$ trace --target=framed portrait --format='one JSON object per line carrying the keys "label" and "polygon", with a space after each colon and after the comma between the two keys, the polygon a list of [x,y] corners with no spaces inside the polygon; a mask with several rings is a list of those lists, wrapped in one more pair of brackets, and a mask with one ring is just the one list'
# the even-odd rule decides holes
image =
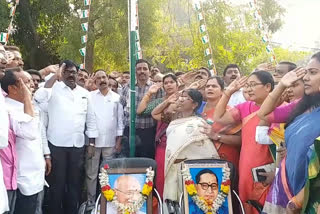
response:
{"label": "framed portrait", "polygon": [[[111,187],[114,191],[117,198],[118,202],[125,204],[132,203],[138,199],[141,195],[142,188],[145,182],[146,176],[146,168],[134,168],[120,169],[115,168],[113,169],[109,169],[108,172],[109,178],[109,182]],[[107,202],[106,198],[102,194],[100,204],[100,214],[119,214],[116,207],[112,202]],[[145,213],[152,214],[152,194],[150,194],[148,198],[139,211],[136,212],[136,214],[147,214]]]}
{"label": "framed portrait", "polygon": [[[231,194],[231,182],[233,178],[233,168],[232,164],[222,160],[191,160],[189,161],[185,161],[183,165],[183,177],[182,175],[184,190],[184,199],[183,197],[184,204],[185,214],[199,214],[209,212],[220,214],[232,214],[233,212]],[[208,210],[205,212],[206,208]],[[214,209],[214,207],[218,207]]]}

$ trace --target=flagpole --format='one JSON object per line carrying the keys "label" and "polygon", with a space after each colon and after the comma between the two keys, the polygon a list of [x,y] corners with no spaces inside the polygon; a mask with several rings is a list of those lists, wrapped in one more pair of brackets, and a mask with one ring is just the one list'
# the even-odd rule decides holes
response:
{"label": "flagpole", "polygon": [[135,155],[135,127],[136,111],[135,104],[136,106],[135,99],[135,74],[136,52],[135,44],[136,36],[135,22],[136,6],[136,0],[128,0],[128,18],[129,50],[130,72],[130,124],[129,135],[130,153],[130,157],[134,157]]}

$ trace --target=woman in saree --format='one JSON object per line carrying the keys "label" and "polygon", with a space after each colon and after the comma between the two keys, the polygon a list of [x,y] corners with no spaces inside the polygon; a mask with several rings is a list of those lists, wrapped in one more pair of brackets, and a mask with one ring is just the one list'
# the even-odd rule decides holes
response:
{"label": "woman in saree", "polygon": [[157,92],[159,85],[151,86],[149,90],[140,103],[137,109],[137,113],[143,115],[152,115],[154,119],[158,121],[157,125],[155,141],[156,145],[155,155],[155,159],[157,163],[157,172],[156,187],[161,197],[163,193],[164,177],[164,156],[166,144],[166,130],[169,122],[164,119],[164,114],[155,115],[151,112],[159,106],[161,109],[169,101],[169,97],[174,95],[178,91],[178,86],[177,77],[173,74],[168,74],[163,77],[162,82],[163,87],[166,94],[165,98],[160,98],[150,102],[149,101],[152,94]]}
{"label": "woman in saree", "polygon": [[[178,101],[177,112],[179,115],[179,119],[171,121],[167,130],[167,144],[165,156],[165,176],[164,193],[163,195],[164,201],[171,201],[177,204],[180,196],[183,191],[181,172],[181,165],[185,159],[219,159],[219,156],[212,142],[207,135],[200,133],[201,128],[200,127],[205,121],[200,117],[196,116],[196,113],[202,102],[202,96],[200,92],[194,89],[189,89],[184,91],[183,91]],[[168,213],[167,207],[165,203],[164,210]]]}
{"label": "woman in saree", "polygon": [[[203,129],[206,130],[210,130],[210,132],[206,133],[212,139],[220,157],[220,158],[231,162],[238,171],[238,167],[240,152],[241,142],[241,138],[240,134],[241,124],[239,123],[235,125],[228,126],[224,126],[218,123],[214,122],[213,117],[216,106],[220,99],[223,93],[224,89],[224,83],[221,77],[216,76],[208,79],[207,83],[206,83],[204,92],[206,98],[206,102],[203,102],[198,112],[202,117],[211,127],[211,129]],[[230,109],[229,105],[227,108]]]}
{"label": "woman in saree", "polygon": [[[287,122],[285,132],[285,139],[287,152],[286,156],[281,162],[279,171],[276,176],[273,182],[264,207],[263,213],[307,213],[313,214],[320,211],[319,202],[320,204],[320,166],[320,147],[319,143],[320,129],[319,123],[320,119],[320,51],[311,57],[311,59],[306,68],[298,68],[286,74],[281,80],[278,87],[268,96],[258,113],[259,117],[263,120],[271,122]],[[276,107],[275,103],[279,98],[285,89],[303,77],[304,85],[304,97],[297,103],[294,102],[282,107]]]}
{"label": "woman in saree", "polygon": [[[226,125],[231,125],[241,121],[242,125],[242,140],[239,164],[239,192],[240,198],[244,206],[245,211],[247,214],[258,213],[258,211],[246,202],[249,200],[259,201],[258,202],[263,205],[268,191],[269,185],[259,182],[254,182],[252,174],[252,168],[253,168],[273,163],[272,157],[269,151],[269,146],[258,144],[255,140],[255,135],[256,127],[259,123],[260,120],[256,114],[263,102],[274,87],[274,83],[271,73],[264,71],[256,71],[249,76],[249,78],[243,77],[238,80],[233,81],[224,92],[216,107],[214,114],[214,121]],[[250,101],[240,104],[229,110],[227,110],[227,104],[231,95],[243,87],[245,87],[250,97]]]}

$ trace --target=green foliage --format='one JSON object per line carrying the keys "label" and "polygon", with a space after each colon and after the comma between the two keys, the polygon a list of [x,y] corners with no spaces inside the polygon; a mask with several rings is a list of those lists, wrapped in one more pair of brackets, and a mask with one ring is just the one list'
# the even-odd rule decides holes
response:
{"label": "green foliage", "polygon": [[[92,70],[100,68],[110,71],[114,70],[123,71],[129,69],[128,56],[128,21],[127,0],[94,0],[91,5],[90,20],[80,20],[77,10],[84,9],[82,0],[28,0],[20,1],[15,22],[18,30],[9,43],[18,45],[22,50],[26,63],[26,67],[40,68],[46,65],[56,63],[61,59],[70,59],[80,64],[84,61],[79,52],[80,48],[85,47],[81,42],[81,36],[85,34],[82,30],[80,24],[85,21],[89,21],[89,36],[87,46],[87,53],[86,64],[90,64]],[[193,8],[192,0],[139,0],[139,11],[140,37],[143,57],[149,60],[155,65],[167,71],[186,71],[206,66],[208,58],[204,56],[205,45],[202,45],[198,19],[196,19],[197,13]],[[270,57],[266,51],[266,44],[261,41],[262,35],[253,16],[253,12],[248,5],[234,6],[222,0],[206,0],[203,4],[206,23],[211,46],[213,51],[213,58],[218,72],[221,73],[225,66],[230,63],[237,63],[244,72],[250,72],[260,63],[269,61]],[[268,32],[274,33],[279,30],[282,24],[282,17],[285,11],[275,0],[256,0]],[[290,51],[276,46],[274,50],[278,60],[298,61],[310,53],[304,52]],[[0,1],[0,30],[4,31],[9,23],[9,10],[6,1]]]}

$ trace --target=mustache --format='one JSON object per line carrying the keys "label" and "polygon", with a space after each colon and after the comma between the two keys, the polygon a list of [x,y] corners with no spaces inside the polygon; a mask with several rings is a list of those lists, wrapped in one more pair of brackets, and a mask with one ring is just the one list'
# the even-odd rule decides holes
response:
{"label": "mustache", "polygon": [[105,82],[101,82],[100,85],[104,84],[108,84]]}

